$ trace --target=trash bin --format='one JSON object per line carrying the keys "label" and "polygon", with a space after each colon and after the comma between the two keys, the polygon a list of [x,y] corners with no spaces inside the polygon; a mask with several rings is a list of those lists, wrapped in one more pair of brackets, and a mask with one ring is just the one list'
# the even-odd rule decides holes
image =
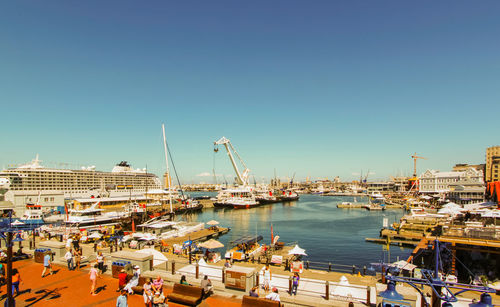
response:
{"label": "trash bin", "polygon": [[113,261],[112,264],[112,274],[113,278],[118,278],[118,275],[122,269],[124,269],[128,264],[132,264],[131,263],[130,261],[117,260],[119,261]]}
{"label": "trash bin", "polygon": [[36,263],[43,263],[45,255],[52,255],[52,250],[47,248],[37,248],[39,249],[35,249],[34,255],[34,259]]}

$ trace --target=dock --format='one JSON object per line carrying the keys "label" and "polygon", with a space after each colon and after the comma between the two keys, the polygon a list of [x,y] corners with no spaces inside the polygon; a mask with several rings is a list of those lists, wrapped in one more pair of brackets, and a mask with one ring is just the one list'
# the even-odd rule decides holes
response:
{"label": "dock", "polygon": [[385,245],[389,242],[390,245],[414,247],[418,245],[419,241],[407,240],[389,240],[382,238],[365,238],[365,241],[379,244],[383,244]]}
{"label": "dock", "polygon": [[218,237],[229,232],[230,228],[219,227],[215,228],[208,228],[188,234],[184,236],[171,238],[162,241],[169,245],[178,244],[183,244],[183,242],[190,240],[194,242],[200,242],[205,241],[209,239]]}

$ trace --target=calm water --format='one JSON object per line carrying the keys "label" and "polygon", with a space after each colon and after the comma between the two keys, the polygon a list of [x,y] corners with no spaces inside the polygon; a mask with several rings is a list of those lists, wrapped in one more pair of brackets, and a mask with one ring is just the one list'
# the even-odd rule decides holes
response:
{"label": "calm water", "polygon": [[[382,245],[364,242],[366,237],[378,237],[383,218],[387,217],[390,223],[398,220],[403,214],[403,210],[369,211],[362,209],[345,209],[337,208],[336,205],[344,201],[353,201],[353,197],[337,197],[310,195],[301,195],[300,200],[296,202],[272,204],[245,210],[221,209],[208,209],[201,213],[192,215],[189,219],[206,222],[213,219],[219,221],[221,226],[230,227],[231,231],[218,239],[227,247],[227,243],[243,235],[252,234],[262,235],[265,239],[259,243],[269,244],[271,239],[271,224],[273,225],[274,235],[279,235],[282,242],[297,242],[301,248],[305,249],[308,255],[305,259],[313,262],[330,262],[347,265],[368,266],[372,262],[378,262],[383,259],[387,261],[387,254]],[[390,252],[392,261],[396,261],[397,256],[406,257],[411,253],[411,249],[392,246]],[[192,193],[191,196],[208,195],[211,193]],[[357,202],[366,202],[366,199],[357,198]]]}

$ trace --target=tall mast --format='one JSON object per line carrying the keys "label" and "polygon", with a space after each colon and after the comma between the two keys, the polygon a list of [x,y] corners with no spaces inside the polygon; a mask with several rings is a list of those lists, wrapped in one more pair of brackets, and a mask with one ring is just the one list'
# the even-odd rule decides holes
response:
{"label": "tall mast", "polygon": [[171,186],[170,175],[168,159],[168,155],[166,139],[164,124],[162,124],[163,140],[165,156],[166,168],[167,172],[166,177],[166,181],[168,184],[169,199],[170,209],[170,213],[172,213],[172,203]]}

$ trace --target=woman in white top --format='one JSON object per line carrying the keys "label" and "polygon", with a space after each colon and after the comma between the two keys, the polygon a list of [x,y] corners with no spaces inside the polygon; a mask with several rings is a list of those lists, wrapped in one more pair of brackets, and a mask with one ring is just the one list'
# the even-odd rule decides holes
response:
{"label": "woman in white top", "polygon": [[267,265],[263,268],[264,272],[263,271],[264,278],[264,282],[263,286],[266,293],[270,290],[271,286],[271,280],[272,276],[270,270],[269,265]]}

